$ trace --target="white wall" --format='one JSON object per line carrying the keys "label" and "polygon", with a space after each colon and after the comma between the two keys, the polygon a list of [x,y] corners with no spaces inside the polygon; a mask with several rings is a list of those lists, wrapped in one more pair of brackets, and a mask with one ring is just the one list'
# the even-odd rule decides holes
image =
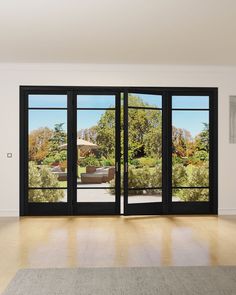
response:
{"label": "white wall", "polygon": [[[219,87],[219,214],[236,214],[236,145],[229,143],[229,95],[236,95],[236,67],[221,67],[191,66],[187,67],[175,66],[113,65],[83,65],[61,64],[0,64],[0,216],[11,216],[19,214],[19,85],[30,85],[97,86],[160,86],[193,87]],[[6,158],[7,151],[13,153],[13,159]]]}

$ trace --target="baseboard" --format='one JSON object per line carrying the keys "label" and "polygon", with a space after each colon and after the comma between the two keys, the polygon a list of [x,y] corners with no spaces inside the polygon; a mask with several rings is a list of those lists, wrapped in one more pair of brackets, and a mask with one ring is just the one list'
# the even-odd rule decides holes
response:
{"label": "baseboard", "polygon": [[[19,211],[17,210],[0,210],[0,217],[19,217]],[[218,215],[236,215],[236,208],[219,208],[218,211]]]}
{"label": "baseboard", "polygon": [[0,210],[0,217],[19,217],[19,211],[17,210]]}
{"label": "baseboard", "polygon": [[218,210],[218,214],[221,215],[236,215],[236,208],[231,208],[233,209],[229,208],[231,209],[227,208],[222,209],[224,208],[220,209],[220,207]]}

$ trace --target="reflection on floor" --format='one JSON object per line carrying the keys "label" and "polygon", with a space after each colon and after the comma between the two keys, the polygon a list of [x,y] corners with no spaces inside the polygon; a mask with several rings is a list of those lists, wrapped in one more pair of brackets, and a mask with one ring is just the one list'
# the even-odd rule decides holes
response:
{"label": "reflection on floor", "polygon": [[5,218],[0,218],[0,293],[19,268],[77,267],[98,267],[157,266],[182,265],[236,265],[236,217],[194,216],[148,216],[126,217],[95,217],[88,216],[84,217],[45,217]]}

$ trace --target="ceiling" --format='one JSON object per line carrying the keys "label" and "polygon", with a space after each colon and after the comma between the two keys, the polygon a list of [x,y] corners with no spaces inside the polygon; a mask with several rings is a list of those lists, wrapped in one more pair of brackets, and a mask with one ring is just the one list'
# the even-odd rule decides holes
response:
{"label": "ceiling", "polygon": [[48,62],[126,64],[140,64],[225,65],[236,65],[236,0],[230,0],[85,0],[0,0],[0,62]]}

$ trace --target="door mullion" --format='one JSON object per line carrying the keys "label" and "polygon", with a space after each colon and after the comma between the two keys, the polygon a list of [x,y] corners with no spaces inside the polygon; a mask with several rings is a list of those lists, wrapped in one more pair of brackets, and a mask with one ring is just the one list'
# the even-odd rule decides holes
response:
{"label": "door mullion", "polygon": [[218,167],[216,163],[217,163],[218,157],[218,92],[217,90],[213,90],[210,96],[209,101],[210,110],[209,113],[209,197],[210,207],[211,213],[216,214],[218,213]]}
{"label": "door mullion", "polygon": [[166,214],[168,213],[169,193],[169,182],[168,184],[169,175],[168,171],[169,163],[168,158],[169,154],[168,150],[169,150],[168,146],[169,142],[169,131],[168,133],[169,127],[169,112],[168,107],[169,109],[168,96],[168,92],[164,91],[162,98],[162,195],[163,209],[163,213]]}
{"label": "door mullion", "polygon": [[124,104],[123,102],[124,108],[124,117],[123,121],[124,127],[124,181],[123,185],[124,195],[124,215],[128,214],[128,93],[126,90],[124,93]]}
{"label": "door mullion", "polygon": [[68,205],[69,210],[68,214],[72,215],[76,214],[75,213],[77,193],[77,127],[76,104],[76,96],[74,91],[69,91],[68,94],[68,140],[67,151],[68,171],[68,175],[67,179],[68,183]]}
{"label": "door mullion", "polygon": [[172,97],[170,91],[166,91],[166,118],[166,138],[167,142],[165,143],[167,144],[166,149],[166,166],[167,164],[166,171],[166,194],[167,206],[167,210],[165,213],[167,214],[171,212],[172,204]]}
{"label": "door mullion", "polygon": [[116,95],[116,99],[115,122],[115,166],[115,176],[116,174],[115,183],[115,190],[116,200],[115,198],[116,204],[116,213],[119,214],[120,214],[120,199],[121,195],[120,182],[120,165],[121,149],[120,142],[121,144],[120,136],[121,138],[120,121],[120,107],[121,93],[117,93]]}

